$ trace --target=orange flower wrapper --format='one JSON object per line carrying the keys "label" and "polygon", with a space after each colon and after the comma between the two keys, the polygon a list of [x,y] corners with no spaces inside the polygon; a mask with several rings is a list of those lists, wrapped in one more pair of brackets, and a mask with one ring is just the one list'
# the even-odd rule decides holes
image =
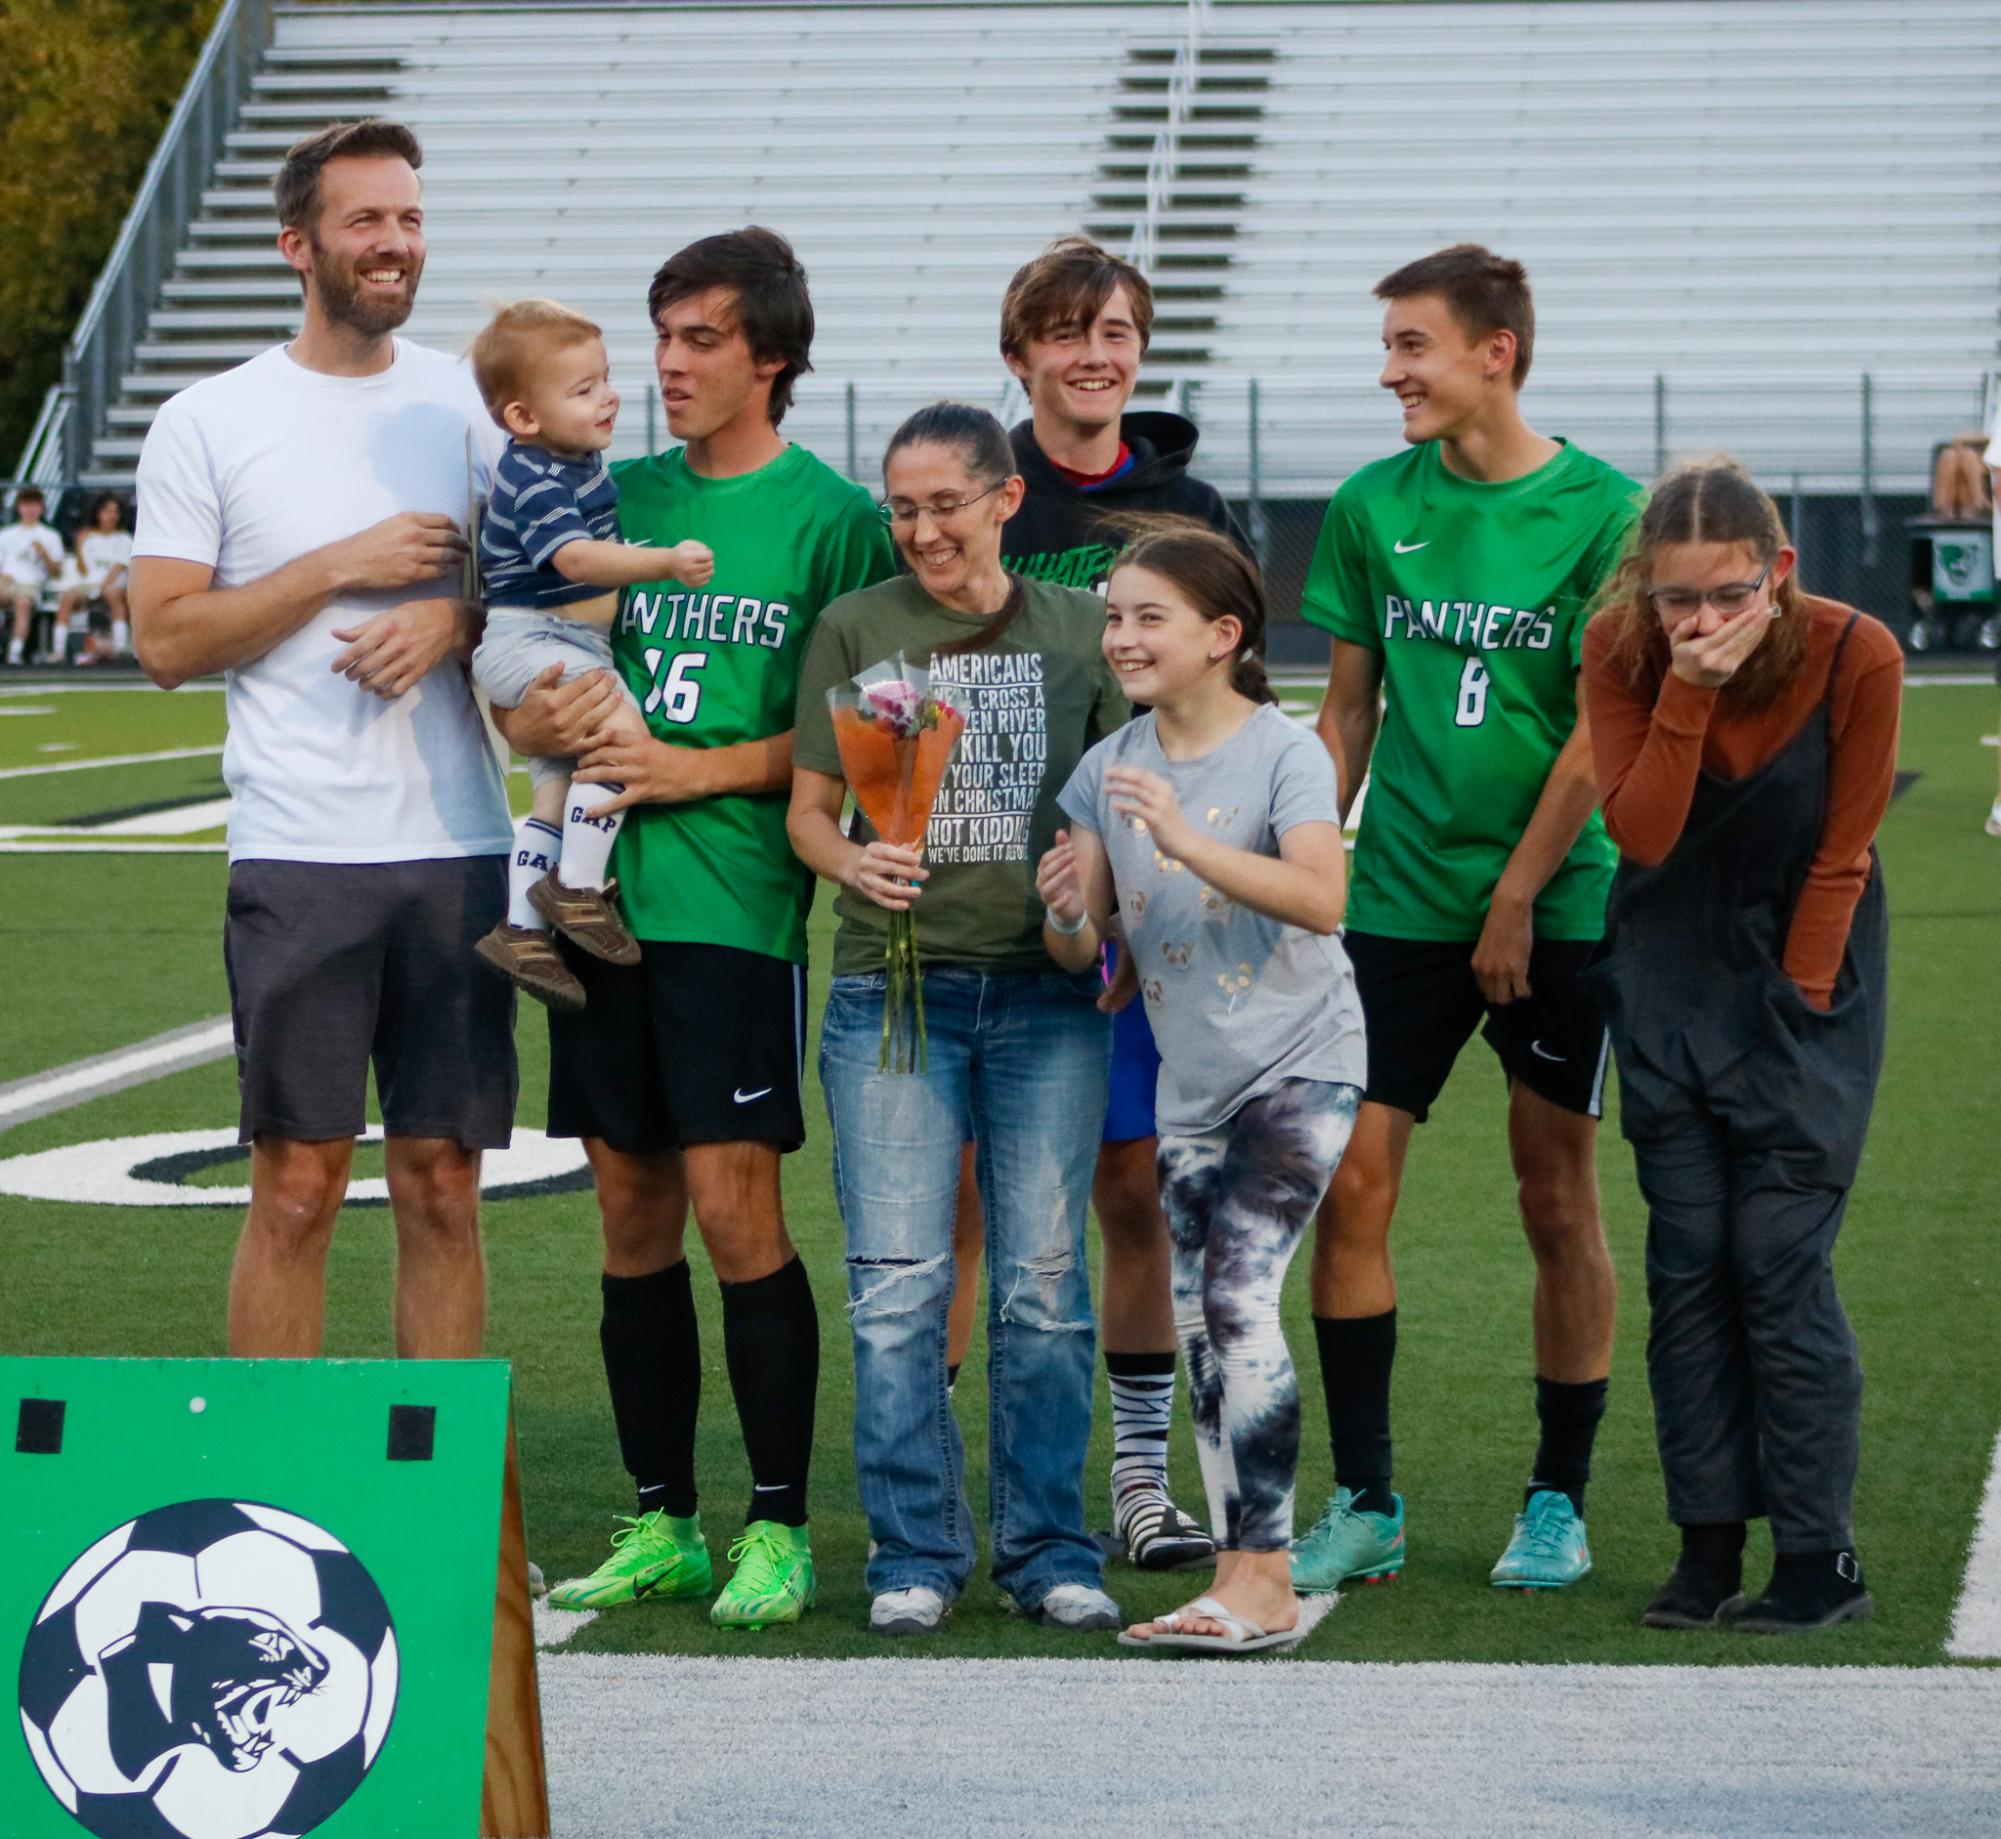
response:
{"label": "orange flower wrapper", "polygon": [[858,806],[884,841],[911,848],[921,844],[956,743],[964,727],[964,717],[951,705],[941,705],[937,724],[911,735],[899,735],[854,707],[836,707],[831,716],[844,774]]}
{"label": "orange flower wrapper", "polygon": [[[941,785],[966,722],[953,702],[930,691],[928,671],[908,665],[901,654],[827,693],[834,736],[847,783],[862,814],[885,842],[904,847],[921,847]],[[927,1059],[920,963],[916,945],[914,909],[889,913],[885,944],[885,1007],[879,1071],[922,1071]]]}

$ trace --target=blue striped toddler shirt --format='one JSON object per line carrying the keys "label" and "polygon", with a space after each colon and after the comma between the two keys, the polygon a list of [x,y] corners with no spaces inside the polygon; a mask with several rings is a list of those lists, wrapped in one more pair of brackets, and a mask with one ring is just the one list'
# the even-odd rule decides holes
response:
{"label": "blue striped toddler shirt", "polygon": [[510,439],[497,466],[479,538],[479,561],[485,599],[490,606],[538,609],[558,608],[611,591],[601,586],[566,579],[552,564],[558,549],[578,538],[620,541],[616,512],[618,494],[600,452],[574,459]]}

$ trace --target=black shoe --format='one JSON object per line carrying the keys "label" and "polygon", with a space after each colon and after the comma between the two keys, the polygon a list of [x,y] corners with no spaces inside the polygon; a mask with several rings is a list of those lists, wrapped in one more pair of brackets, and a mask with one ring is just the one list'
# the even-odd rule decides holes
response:
{"label": "black shoe", "polygon": [[1796,1634],[1832,1627],[1840,1622],[1871,1617],[1876,1609],[1853,1551],[1845,1549],[1830,1553],[1778,1554],[1770,1586],[1732,1617],[1732,1625],[1743,1632],[1761,1634]]}
{"label": "black shoe", "polygon": [[1679,1563],[1647,1606],[1641,1617],[1642,1626],[1690,1631],[1718,1627],[1742,1607],[1744,1600],[1740,1594],[1741,1572],[1691,1564],[1685,1560]]}
{"label": "black shoe", "polygon": [[1138,1569],[1153,1571],[1177,1571],[1208,1567],[1216,1561],[1216,1545],[1209,1532],[1176,1507],[1162,1487],[1130,1487],[1115,1502],[1116,1547]]}

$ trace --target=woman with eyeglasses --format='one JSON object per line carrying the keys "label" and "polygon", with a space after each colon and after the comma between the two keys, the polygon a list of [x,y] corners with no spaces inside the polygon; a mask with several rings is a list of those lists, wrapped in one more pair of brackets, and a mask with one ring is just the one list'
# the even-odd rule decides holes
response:
{"label": "woman with eyeglasses", "polygon": [[[1641,1618],[1649,1626],[1796,1633],[1873,1613],[1850,1527],[1862,1381],[1853,1334],[1835,1291],[1831,1260],[1866,1131],[1884,1046],[1887,916],[1874,838],[1892,793],[1901,687],[1901,648],[1881,623],[1851,608],[1803,593],[1776,506],[1733,461],[1693,462],[1660,480],[1583,644],[1585,698],[1605,819],[1622,857],[1611,896],[1601,973],[1610,996],[1623,1121],[1648,1209],[1649,1373],[1670,1517],[1682,1532],[1680,1560]],[[1775,1556],[1770,1585],[1752,1601],[1739,1594],[1747,1521],[1769,1517]]]}
{"label": "woman with eyeglasses", "polygon": [[[1062,820],[1056,797],[1087,749],[1125,720],[1126,705],[1101,651],[1102,605],[1089,592],[1011,576],[1001,562],[1001,531],[1024,494],[1004,427],[984,409],[944,401],[916,412],[893,435],[884,462],[886,522],[909,573],[834,601],[817,624],[800,679],[789,831],[798,856],[842,891],[819,1065],[834,1138],[834,1181],[846,1232],[855,1363],[858,1486],[875,1548],[868,1567],[872,1629],[896,1636],[934,1632],[969,1581],[975,1555],[960,1436],[947,1396],[947,1331],[961,1142],[971,1136],[988,1227],[990,1515],[993,1577],[1015,1610],[1077,1632],[1115,1627],[1119,1610],[1102,1589],[1102,1553],[1085,1526],[1082,1485],[1091,1414],[1095,1340],[1084,1245],[1085,1216],[1106,1100],[1111,1021],[1097,1009],[1097,975],[1061,971],[1045,949],[1035,869]],[[921,849],[887,844],[858,813],[846,834],[839,825],[846,788],[826,695],[899,652],[950,690],[966,721]],[[914,911],[928,1046],[917,1071],[882,1069],[888,916]]]}

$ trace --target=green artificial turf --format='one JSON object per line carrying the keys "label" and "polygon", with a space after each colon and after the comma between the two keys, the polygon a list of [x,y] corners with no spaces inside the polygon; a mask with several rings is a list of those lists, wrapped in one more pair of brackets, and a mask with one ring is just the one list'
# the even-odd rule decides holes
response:
{"label": "green artificial turf", "polygon": [[[1399,1482],[1410,1507],[1411,1566],[1396,1585],[1352,1589],[1305,1651],[1311,1658],[1842,1663],[1939,1661],[2001,1410],[2001,1328],[1992,1209],[2001,1174],[1993,1127],[2001,1005],[2001,845],[1979,833],[1994,779],[1992,691],[1930,687],[1906,695],[1903,766],[1919,776],[1894,807],[1881,837],[1894,924],[1891,1046],[1870,1143],[1839,1259],[1868,1377],[1857,1537],[1882,1609],[1874,1622],[1793,1644],[1640,1631],[1637,1612],[1672,1560],[1643,1373],[1642,1221],[1627,1151],[1609,1121],[1600,1148],[1606,1219],[1623,1285],[1614,1378],[1589,1503],[1597,1571],[1579,1588],[1543,1598],[1493,1592],[1484,1577],[1505,1539],[1533,1447],[1529,1278],[1502,1141],[1503,1087],[1485,1047],[1473,1044],[1413,1152],[1396,1234],[1402,1333],[1395,1396]],[[222,1012],[227,1003],[219,947],[225,867],[220,856],[38,856],[0,858],[0,953],[11,974],[0,1081]],[[552,1578],[591,1566],[630,1497],[613,1440],[597,1351],[597,1233],[589,1195],[572,1192],[488,1203],[493,1350],[514,1360],[531,1549]],[[234,1208],[120,1209],[0,1198],[0,1350],[111,1355],[220,1353],[224,1286],[238,1220]],[[849,1438],[853,1381],[825,1128],[816,1084],[808,1093],[809,1144],[787,1164],[787,1213],[821,1299],[824,1361],[813,1488],[820,1605],[800,1626],[754,1636],[717,1634],[698,1605],[651,1604],[603,1616],[574,1639],[575,1650],[855,1656],[886,1651],[865,1633],[864,1528],[855,1505]],[[206,744],[220,737],[219,697],[55,697],[56,716],[0,721],[0,764],[20,763],[52,737],[98,754]],[[233,1077],[226,1061],[161,1080],[0,1134],[0,1156],[118,1136],[234,1123]],[[345,1218],[333,1254],[327,1352],[367,1356],[388,1352],[391,1223],[384,1209]],[[715,1293],[696,1251],[706,1379],[698,1466],[718,1567],[749,1488],[725,1375]],[[177,769],[207,761],[0,782],[0,822],[42,823],[174,795]],[[928,1655],[1110,1655],[1111,1644],[1050,1635],[1001,1616],[992,1587],[978,1580]],[[1300,1516],[1311,1519],[1330,1483],[1301,1258],[1290,1281],[1288,1326],[1306,1398]],[[976,1510],[985,1502],[983,1345],[977,1343],[957,1391]],[[543,1122],[545,1059],[540,1013],[530,1009],[521,1026],[523,1125]],[[1108,1582],[1130,1612],[1161,1610],[1188,1594],[1188,1579],[1149,1579],[1113,1566]],[[1109,1440],[1102,1389],[1086,1499],[1103,1516]],[[1174,1451],[1179,1498],[1200,1508],[1183,1406]],[[815,912],[814,962],[825,965],[830,914]],[[1762,1581],[1765,1541],[1754,1536],[1752,1582]]]}

